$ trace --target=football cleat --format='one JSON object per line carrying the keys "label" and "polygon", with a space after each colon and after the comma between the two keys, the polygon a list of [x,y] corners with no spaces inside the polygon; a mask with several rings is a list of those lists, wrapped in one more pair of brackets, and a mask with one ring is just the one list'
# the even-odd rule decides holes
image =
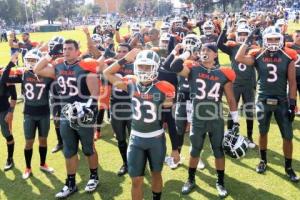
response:
{"label": "football cleat", "polygon": [[95,191],[95,190],[97,187],[99,183],[99,180],[94,178],[91,178],[88,182],[85,188],[86,193],[87,192],[91,192]]}
{"label": "football cleat", "polygon": [[32,174],[32,172],[30,168],[26,168],[24,174],[23,172],[22,178],[25,180],[29,178]]}
{"label": "football cleat", "polygon": [[46,164],[40,166],[40,170],[48,173],[54,173],[54,169],[50,167]]}
{"label": "football cleat", "polygon": [[57,198],[61,198],[59,199],[65,198],[73,194],[78,191],[78,190],[76,186],[72,187],[70,187],[66,185],[64,185],[63,189],[58,193],[54,196]]}
{"label": "football cleat", "polygon": [[52,151],[50,152],[55,153],[63,149],[63,144],[57,144],[52,150]]}
{"label": "football cleat", "polygon": [[4,171],[7,171],[13,168],[14,164],[13,159],[7,159],[7,161],[4,167]]}
{"label": "football cleat", "polygon": [[216,183],[216,188],[218,192],[219,197],[224,198],[228,195],[228,193],[225,187],[223,187],[225,186],[218,183]]}
{"label": "football cleat", "polygon": [[182,192],[181,190],[182,194],[184,194],[185,195],[190,193],[195,187],[196,186],[195,181],[192,181],[188,180],[184,185],[182,188]]}
{"label": "football cleat", "polygon": [[123,164],[117,173],[118,176],[120,177],[124,175],[128,172],[128,168],[127,165],[124,164],[124,166]]}
{"label": "football cleat", "polygon": [[261,160],[257,167],[256,168],[256,172],[261,174],[265,172],[266,170],[267,165],[265,161]]}
{"label": "football cleat", "polygon": [[205,168],[205,164],[200,157],[197,167],[198,169],[203,170]]}
{"label": "football cleat", "polygon": [[287,176],[289,177],[290,181],[294,182],[298,182],[299,181],[299,177],[297,176],[292,168],[286,168],[285,171]]}

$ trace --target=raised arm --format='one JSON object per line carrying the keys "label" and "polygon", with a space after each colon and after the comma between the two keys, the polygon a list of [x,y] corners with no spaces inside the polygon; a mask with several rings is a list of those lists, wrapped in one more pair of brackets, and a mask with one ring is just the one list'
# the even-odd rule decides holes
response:
{"label": "raised arm", "polygon": [[115,62],[103,71],[104,77],[114,86],[125,91],[127,91],[127,85],[120,77],[116,76],[116,74],[126,62],[134,62],[136,55],[141,51],[138,49],[132,49],[126,56],[118,61]]}

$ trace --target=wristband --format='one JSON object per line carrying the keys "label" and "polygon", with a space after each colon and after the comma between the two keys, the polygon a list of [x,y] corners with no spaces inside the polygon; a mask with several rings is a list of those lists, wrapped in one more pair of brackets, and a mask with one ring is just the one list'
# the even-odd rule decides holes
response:
{"label": "wristband", "polygon": [[127,64],[127,60],[125,58],[121,58],[123,59],[118,60],[118,64],[121,66],[123,66],[126,62]]}
{"label": "wristband", "polygon": [[232,119],[234,123],[238,123],[239,119],[238,111],[232,111],[230,112],[231,118]]}
{"label": "wristband", "polygon": [[15,108],[13,107],[9,107],[8,109],[8,113],[9,112],[13,113]]}
{"label": "wristband", "polygon": [[289,105],[292,110],[294,110],[295,109],[297,104],[295,99],[291,99],[290,97],[289,101]]}

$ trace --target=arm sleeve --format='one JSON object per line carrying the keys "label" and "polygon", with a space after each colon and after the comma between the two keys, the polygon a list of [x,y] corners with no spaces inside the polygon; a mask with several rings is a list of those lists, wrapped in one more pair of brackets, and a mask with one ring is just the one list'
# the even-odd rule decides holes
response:
{"label": "arm sleeve", "polygon": [[175,47],[175,37],[171,36],[168,44],[168,54],[170,54],[173,50]]}
{"label": "arm sleeve", "polygon": [[164,62],[163,61],[162,67],[168,71],[170,71],[171,64],[173,61],[175,57],[173,54],[169,54],[169,55]]}
{"label": "arm sleeve", "polygon": [[230,47],[226,46],[227,45],[223,44],[227,42],[226,34],[226,30],[223,30],[221,34],[218,39],[217,44],[217,46],[220,50],[228,55],[230,55],[231,52]]}
{"label": "arm sleeve", "polygon": [[7,83],[8,81],[10,72],[12,67],[16,66],[15,65],[13,62],[9,62],[7,66],[4,70],[0,80],[0,83],[1,85]]}
{"label": "arm sleeve", "polygon": [[10,85],[9,87],[9,91],[11,96],[11,100],[17,100],[17,94],[15,85]]}

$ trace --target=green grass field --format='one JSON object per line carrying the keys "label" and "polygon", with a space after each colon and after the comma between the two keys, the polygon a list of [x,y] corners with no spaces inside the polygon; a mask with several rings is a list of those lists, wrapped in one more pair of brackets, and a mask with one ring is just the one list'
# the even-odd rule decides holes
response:
{"label": "green grass field", "polygon": [[[234,160],[226,157],[226,170],[225,183],[230,194],[227,199],[242,200],[293,200],[300,199],[300,184],[295,184],[288,181],[284,172],[284,160],[282,154],[282,140],[276,122],[272,121],[269,135],[268,166],[268,170],[265,175],[260,175],[255,172],[256,165],[259,161],[258,150],[249,150],[245,158],[241,160]],[[13,132],[15,139],[15,169],[4,173],[3,168],[6,158],[6,146],[4,138],[0,136],[0,158],[0,200],[21,200],[54,199],[54,195],[61,189],[65,181],[66,175],[65,165],[63,156],[61,152],[56,154],[48,153],[47,163],[57,171],[52,175],[45,174],[39,170],[39,162],[38,143],[35,143],[32,164],[33,176],[29,179],[25,181],[21,178],[25,165],[25,160],[23,154],[24,145],[23,118],[22,114],[23,104],[18,104],[14,115]],[[113,135],[110,125],[106,125],[102,130],[102,139],[96,142],[96,146],[99,156],[99,165],[100,185],[94,194],[85,194],[84,189],[85,185],[89,177],[89,171],[86,160],[81,152],[80,155],[80,162],[78,167],[77,182],[80,191],[69,199],[77,199],[86,200],[90,199],[121,200],[129,200],[131,183],[129,176],[119,177],[115,175],[122,163],[117,146],[117,142]],[[180,194],[181,188],[187,178],[188,161],[189,151],[189,140],[186,136],[182,154],[185,157],[184,164],[175,170],[171,170],[165,165],[163,172],[164,186],[162,199],[167,200],[172,200],[185,199],[189,200],[196,199],[218,199],[217,193],[215,189],[215,184],[216,176],[214,168],[214,160],[209,145],[209,141],[207,139],[203,154],[203,159],[207,167],[202,171],[198,171],[196,175],[196,180],[198,187],[189,196],[183,196]],[[56,35],[60,35],[66,38],[73,38],[80,41],[83,51],[86,47],[85,37],[82,31],[77,30],[75,31],[66,31],[58,33],[35,33],[31,34],[32,41],[47,41]],[[296,171],[300,176],[300,118],[296,118],[294,125],[294,157],[293,166]],[[8,43],[0,43],[0,65],[6,65],[9,59]],[[152,198],[151,189],[151,178],[147,170],[145,180],[145,199],[148,200]],[[56,143],[56,138],[52,122],[48,140],[49,152]],[[242,117],[240,121],[241,125],[241,133],[246,134],[246,128],[245,121]],[[221,64],[229,64],[227,56],[221,54]],[[254,138],[257,142],[258,134],[257,124],[255,121],[254,128]],[[294,24],[290,24],[291,31],[297,28]],[[170,153],[171,147],[168,139],[168,153]]]}

